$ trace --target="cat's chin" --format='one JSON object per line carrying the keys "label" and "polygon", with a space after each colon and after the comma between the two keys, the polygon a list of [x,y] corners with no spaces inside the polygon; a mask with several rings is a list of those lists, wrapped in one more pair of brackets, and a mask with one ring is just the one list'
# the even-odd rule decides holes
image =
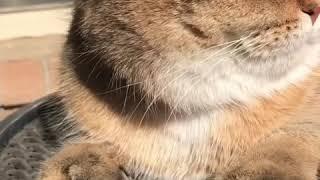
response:
{"label": "cat's chin", "polygon": [[302,35],[299,37],[293,38],[284,43],[280,42],[261,49],[259,51],[249,52],[244,56],[235,56],[232,58],[236,59],[238,66],[241,70],[246,72],[254,76],[258,76],[268,78],[272,79],[271,80],[284,78],[290,73],[301,67],[307,67],[311,68],[317,66],[320,60],[320,52],[316,50],[320,48],[320,34],[318,29],[314,28],[313,31],[306,33],[308,35]]}
{"label": "cat's chin", "polygon": [[[240,45],[242,50],[237,52],[237,57],[243,61],[246,61],[251,63],[256,62],[256,63],[263,62],[268,62],[271,64],[280,59],[287,62],[281,62],[284,64],[296,64],[291,62],[292,61],[296,60],[295,57],[301,54],[310,53],[307,51],[316,51],[315,45],[320,43],[320,37],[319,39],[320,29],[320,21],[317,21],[313,26],[309,16],[302,13],[300,20],[289,22],[280,26],[272,26],[265,29],[258,30],[258,33],[248,33],[252,34],[249,38],[245,38],[241,41]],[[279,62],[274,64],[279,65]]]}
{"label": "cat's chin", "polygon": [[206,61],[200,65],[194,66],[187,68],[188,73],[185,73],[183,77],[173,83],[167,82],[161,82],[165,85],[171,85],[166,87],[160,98],[176,109],[180,109],[188,111],[200,109],[206,110],[224,107],[224,105],[237,104],[250,104],[261,98],[267,98],[272,96],[277,92],[287,89],[290,85],[299,83],[305,79],[320,62],[320,56],[318,56],[316,45],[307,43],[296,49],[288,50],[285,49],[272,57],[268,56],[258,59],[254,58],[250,59],[237,56],[227,55],[223,57],[219,56],[222,60]]}

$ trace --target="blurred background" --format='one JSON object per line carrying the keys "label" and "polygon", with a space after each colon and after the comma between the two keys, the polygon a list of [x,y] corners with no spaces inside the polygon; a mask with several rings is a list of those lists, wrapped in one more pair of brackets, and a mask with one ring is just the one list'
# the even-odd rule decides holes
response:
{"label": "blurred background", "polygon": [[56,83],[56,72],[55,65],[60,58],[62,48],[71,18],[72,0],[0,0],[0,120],[20,107],[48,94],[55,91]]}

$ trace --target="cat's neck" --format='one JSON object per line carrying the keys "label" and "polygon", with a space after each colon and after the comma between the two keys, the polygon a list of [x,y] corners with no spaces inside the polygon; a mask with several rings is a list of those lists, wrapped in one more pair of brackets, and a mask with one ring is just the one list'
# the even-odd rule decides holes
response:
{"label": "cat's neck", "polygon": [[[62,93],[66,100],[67,107],[80,119],[86,121],[92,118],[95,119],[91,128],[97,127],[101,128],[105,125],[108,130],[110,122],[106,123],[108,117],[112,116],[113,119],[123,119],[135,126],[142,128],[155,127],[161,128],[171,120],[175,120],[175,123],[181,120],[181,124],[188,123],[187,120],[201,119],[197,117],[203,117],[207,118],[209,123],[213,124],[217,121],[225,125],[224,131],[232,132],[232,129],[242,128],[247,130],[240,131],[236,131],[246,134],[251,137],[263,130],[272,130],[272,127],[277,127],[284,123],[289,119],[288,114],[297,111],[303,105],[307,95],[313,91],[313,86],[311,82],[316,77],[313,72],[295,84],[292,84],[278,91],[274,91],[273,94],[266,97],[256,97],[252,103],[238,104],[233,104],[222,106],[218,109],[210,111],[200,111],[192,113],[173,113],[167,108],[165,104],[157,103],[152,107],[140,101],[144,96],[144,94],[137,93],[134,89],[126,88],[119,90],[119,88],[100,91],[100,92],[93,88],[98,88],[111,82],[106,81],[112,79],[112,74],[105,73],[103,80],[93,76],[91,80],[86,71],[70,71],[70,67],[67,67],[64,63],[64,71],[62,79],[66,79],[70,80],[62,83]],[[128,87],[124,80],[121,87]],[[236,136],[229,139],[242,138],[236,134]],[[112,120],[116,124],[118,123],[120,127],[122,123]],[[153,112],[151,108],[157,108]],[[151,109],[150,114],[146,113]],[[80,75],[85,77],[85,80]]]}

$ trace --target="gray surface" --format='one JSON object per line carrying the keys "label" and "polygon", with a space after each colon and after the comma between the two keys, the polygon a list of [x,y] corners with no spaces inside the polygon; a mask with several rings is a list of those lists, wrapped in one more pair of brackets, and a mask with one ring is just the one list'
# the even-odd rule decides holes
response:
{"label": "gray surface", "polygon": [[40,124],[38,120],[34,120],[33,122],[29,124],[21,131],[12,138],[7,146],[0,154],[0,180],[34,180],[38,174],[41,162],[46,159],[52,155],[55,148],[53,144],[57,144],[55,138],[48,132],[44,131]]}

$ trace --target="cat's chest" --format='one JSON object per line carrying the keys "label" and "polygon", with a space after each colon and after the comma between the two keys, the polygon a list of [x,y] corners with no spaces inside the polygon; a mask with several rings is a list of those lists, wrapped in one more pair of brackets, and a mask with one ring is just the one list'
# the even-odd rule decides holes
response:
{"label": "cat's chest", "polygon": [[129,155],[132,159],[132,164],[129,165],[134,172],[140,172],[144,174],[167,176],[162,178],[168,179],[172,178],[177,179],[180,177],[190,177],[190,179],[203,179],[211,173],[209,169],[214,169],[215,163],[215,158],[219,152],[220,145],[218,141],[219,137],[216,133],[216,127],[218,122],[211,116],[204,116],[200,117],[174,121],[169,123],[161,129],[147,132],[142,139],[131,139],[131,147],[129,150]]}
{"label": "cat's chest", "polygon": [[164,136],[168,136],[174,138],[178,141],[182,142],[186,144],[204,143],[210,143],[210,139],[214,136],[215,136],[215,130],[218,126],[218,122],[217,121],[213,115],[203,115],[205,116],[195,117],[190,117],[180,120],[175,120],[170,123],[163,128],[163,134]]}

